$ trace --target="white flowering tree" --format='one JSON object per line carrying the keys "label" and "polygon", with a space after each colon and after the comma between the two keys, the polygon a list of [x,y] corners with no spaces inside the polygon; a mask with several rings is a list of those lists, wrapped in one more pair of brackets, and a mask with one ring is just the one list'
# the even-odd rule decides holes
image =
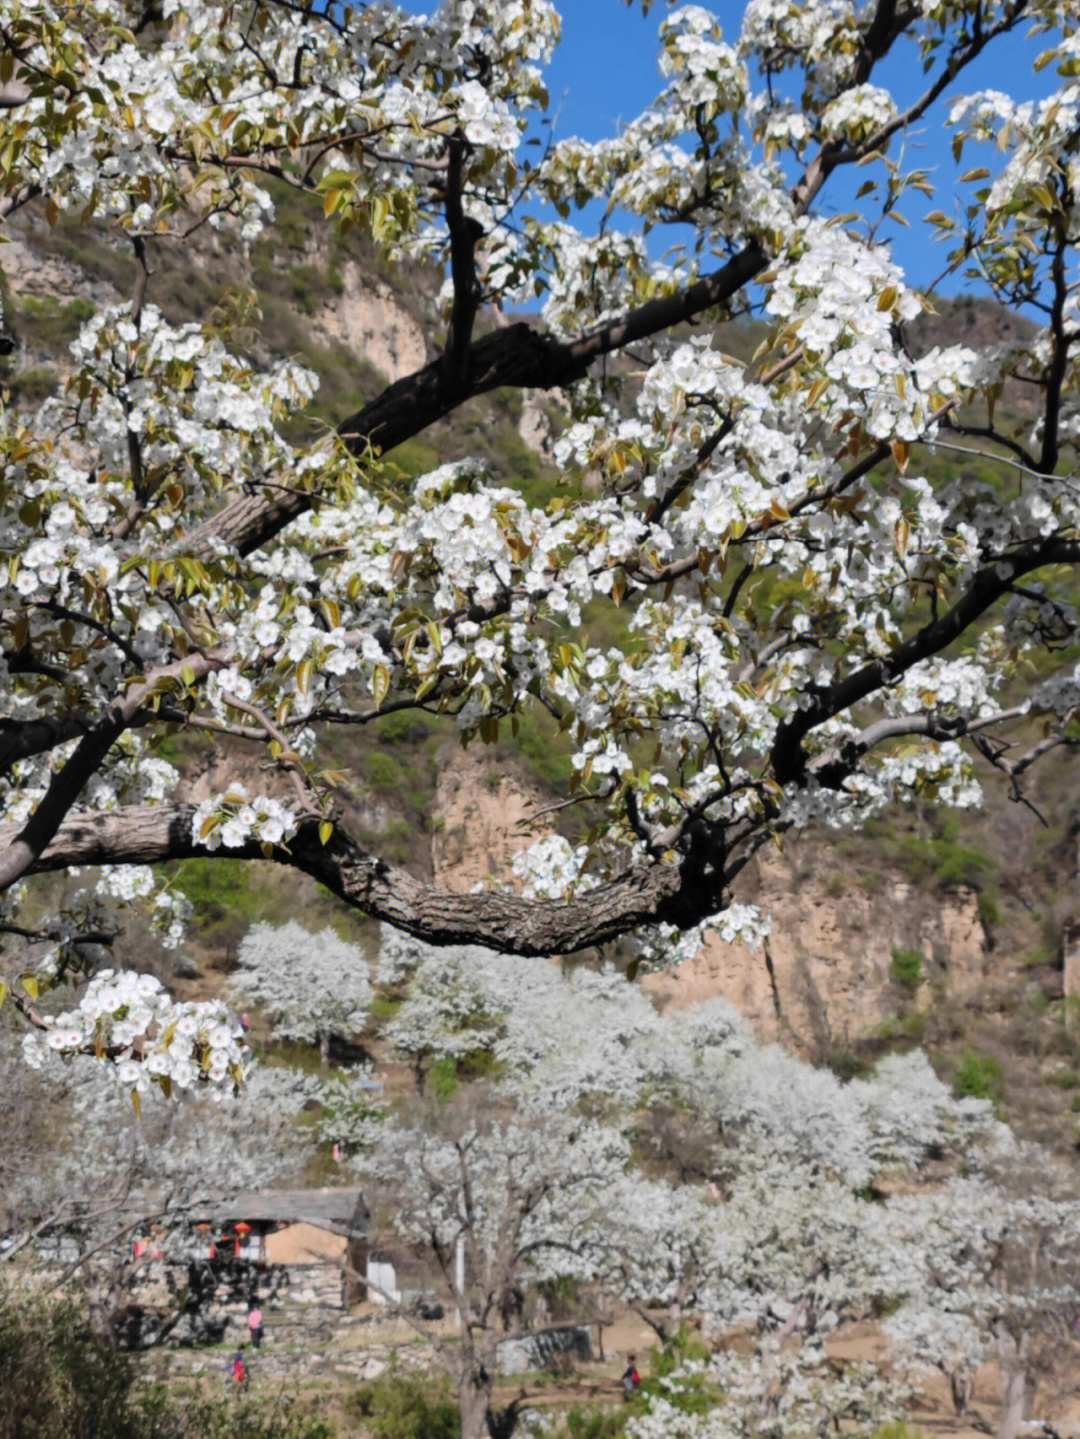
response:
{"label": "white flowering tree", "polygon": [[387,1123],[360,1167],[372,1183],[381,1187],[394,1231],[435,1266],[459,1318],[460,1342],[446,1343],[421,1326],[451,1377],[458,1392],[462,1439],[485,1439],[493,1431],[493,1389],[499,1343],[522,1332],[526,1284],[552,1278],[594,1279],[604,1261],[604,1235],[612,1230],[609,1206],[628,1159],[628,1146],[616,1130],[537,1108],[516,1110],[501,1098],[473,1093],[459,1112],[442,1115],[437,1129]]}
{"label": "white flowering tree", "polygon": [[[1080,1303],[1076,1274],[1080,1251],[1080,1210],[1075,1177],[1068,1167],[1034,1145],[1012,1144],[1008,1149],[975,1162],[969,1172],[936,1191],[899,1197],[890,1204],[891,1237],[883,1245],[891,1251],[897,1304],[885,1325],[900,1357],[917,1369],[940,1369],[950,1380],[958,1414],[973,1406],[975,1373],[982,1362],[997,1361],[1001,1372],[1003,1408],[998,1430],[1001,1439],[1014,1439],[1029,1414],[1041,1380],[1051,1380],[1037,1396],[1042,1405],[1056,1405],[1071,1389],[1073,1328]],[[1061,1386],[1061,1353],[1066,1353],[1064,1391]]]}
{"label": "white flowering tree", "polygon": [[[839,824],[915,794],[972,804],[978,751],[1019,780],[1032,758],[1061,741],[1080,693],[1071,651],[1070,573],[1080,558],[1073,467],[1077,441],[1077,39],[1070,0],[840,0],[802,5],[750,0],[728,38],[707,6],[673,8],[659,24],[660,90],[645,111],[603,142],[561,139],[534,155],[526,146],[560,21],[548,0],[447,0],[432,16],[271,0],[168,0],[160,9],[123,0],[1,0],[0,217],[106,223],[131,254],[131,300],[93,316],[75,343],[65,394],[0,426],[0,683],[2,687],[0,873],[6,929],[48,944],[51,928],[18,901],[38,876],[74,865],[150,865],[195,855],[270,859],[313,876],[346,903],[435,942],[479,943],[523,955],[567,952],[643,926],[723,920],[742,869],[763,843],[812,817]],[[576,794],[593,820],[584,881],[525,894],[447,894],[364,848],[336,814],[319,746],[326,730],[417,706],[455,717],[463,737],[492,741],[528,706],[542,706],[573,734]],[[267,174],[311,203],[311,225],[365,232],[390,259],[422,254],[445,267],[444,316],[429,359],[315,442],[298,442],[288,418],[313,395],[314,378],[292,362],[263,368],[203,321],[171,326],[154,305],[154,277],[206,223],[244,244],[272,222]],[[970,141],[998,140],[995,160],[961,178],[962,215],[931,214],[945,273],[969,268],[991,296],[1040,314],[1037,333],[978,354],[960,345],[916,355],[908,328],[926,304],[876,239],[879,220],[931,180],[908,165],[901,142],[912,126],[945,123],[958,155]],[[382,456],[482,393],[504,386],[561,392],[571,421],[556,449],[565,493],[537,507],[462,454],[405,488],[383,469]],[[194,806],[176,797],[180,775],[153,748],[176,727],[257,744],[276,775],[258,795],[236,784]],[[993,51],[1015,57],[1024,30],[1058,88],[1040,102],[996,91],[956,99],[971,61]],[[763,350],[747,364],[674,327],[755,307],[769,325]],[[1001,467],[1002,487],[933,479],[929,452],[975,444]],[[586,603],[621,605],[633,644],[583,647],[574,631]],[[834,175],[856,167],[867,183],[864,227],[822,219]],[[641,383],[620,403],[599,362],[630,349]],[[1013,380],[1030,396],[1031,418],[1014,434],[994,404]],[[480,311],[540,297],[541,317],[477,328]],[[1043,730],[1035,747],[1003,750],[996,738],[1036,719]],[[883,85],[885,60],[918,79],[901,104]],[[574,212],[597,200],[613,218],[594,234],[574,226]],[[660,261],[668,225],[690,243]],[[23,1016],[41,1026],[32,995],[14,988]],[[127,1040],[104,1052],[143,1062]],[[81,1018],[65,1034],[88,1045]]]}
{"label": "white flowering tree", "polygon": [[615,1114],[625,1115],[637,1101],[652,1067],[645,1050],[650,1037],[658,1037],[665,1027],[650,998],[611,967],[598,971],[583,966],[568,973],[548,959],[526,958],[514,963],[491,949],[451,946],[439,948],[385,929],[376,973],[382,982],[409,985],[401,1007],[382,1032],[400,1054],[411,1059],[421,1078],[426,1063],[446,1059],[462,1064],[471,1060],[497,1072],[502,1089],[549,1107],[566,1109],[583,1100],[602,1101]]}
{"label": "white flowering tree", "polygon": [[328,1062],[331,1037],[354,1039],[365,1023],[371,991],[366,957],[362,948],[344,941],[329,927],[314,935],[294,920],[280,926],[260,922],[250,928],[237,949],[238,970],[230,982],[234,993],[262,1006],[274,1023],[274,1036],[319,1045],[324,1062]]}
{"label": "white flowering tree", "polygon": [[[300,1122],[304,1106],[320,1098],[319,1080],[281,1067],[259,1066],[246,1075],[242,1096],[235,1097],[212,1085],[180,1107],[153,1086],[133,1090],[140,1103],[134,1107],[122,1063],[110,1071],[81,1054],[68,1059],[48,1049],[40,1056],[42,1075],[17,1077],[7,1062],[12,1111],[30,1106],[37,1119],[16,1151],[5,1154],[4,1133],[0,1130],[0,1166],[4,1183],[0,1268],[12,1262],[39,1287],[78,1288],[95,1329],[111,1342],[136,1332],[142,1345],[160,1340],[187,1322],[196,1330],[205,1323],[217,1283],[211,1270],[192,1264],[192,1210],[218,1204],[240,1189],[254,1190],[300,1178],[317,1138],[310,1125]],[[39,1091],[47,1085],[49,1124],[43,1128],[29,1078]],[[0,1063],[12,1057],[14,1035],[0,1034]]]}
{"label": "white flowering tree", "polygon": [[[706,1368],[701,1362],[680,1365],[649,1390],[646,1414],[631,1417],[625,1432],[633,1439],[780,1439],[788,1433],[819,1434],[838,1431],[866,1437],[904,1418],[908,1391],[869,1364],[833,1365],[819,1346],[808,1346],[781,1354],[766,1376],[758,1362],[733,1352],[716,1355]],[[703,1378],[716,1400],[708,1405],[701,1402]]]}
{"label": "white flowering tree", "polygon": [[[987,1309],[993,1240],[964,1197],[969,1180],[947,1178],[1010,1140],[986,1101],[954,1098],[920,1052],[886,1057],[870,1077],[845,1083],[772,1047],[761,1047],[724,1001],[662,1014],[625,977],[469,948],[437,948],[387,930],[380,953],[378,977],[406,992],[384,1035],[406,1054],[466,1059],[483,1050],[504,1102],[548,1114],[548,1124],[579,1125],[581,1113],[602,1114],[610,1134],[632,1136],[646,1154],[652,1106],[674,1105],[695,1118],[700,1138],[697,1178],[678,1184],[650,1178],[628,1163],[606,1175],[600,1207],[579,1190],[554,1187],[545,1222],[554,1257],[634,1306],[667,1344],[690,1317],[714,1333],[737,1329],[753,1339],[751,1355],[709,1365],[708,1378],[728,1399],[700,1413],[697,1371],[679,1368],[669,1390],[654,1395],[640,1432],[712,1435],[784,1432],[795,1423],[853,1423],[870,1433],[904,1407],[903,1386],[831,1366],[823,1345],[843,1323],[896,1310],[897,1334],[920,1335],[897,1348],[918,1360],[937,1350],[954,1357],[954,1313],[965,1315],[966,1357],[995,1351],[998,1308]],[[504,1116],[495,1111],[481,1141],[458,1145],[456,1134],[366,1130],[396,1224],[401,1191],[410,1191],[407,1237],[426,1246],[448,1202],[434,1190],[491,1194],[505,1158]],[[515,1298],[543,1272],[503,1251],[498,1270]],[[943,1187],[885,1199],[890,1187],[905,1189],[934,1157]],[[1007,1193],[989,1178],[979,1189],[1010,1227]],[[441,1264],[447,1289],[456,1296],[463,1282],[446,1241]],[[942,1283],[937,1253],[954,1253],[955,1282]],[[955,1215],[947,1235],[934,1240],[943,1212]],[[572,1226],[578,1247],[562,1247]]]}

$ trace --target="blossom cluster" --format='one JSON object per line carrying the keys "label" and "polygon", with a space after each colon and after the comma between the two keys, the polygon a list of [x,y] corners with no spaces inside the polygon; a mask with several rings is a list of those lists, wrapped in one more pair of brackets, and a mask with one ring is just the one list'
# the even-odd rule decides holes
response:
{"label": "blossom cluster", "polygon": [[227,791],[208,797],[198,805],[192,818],[192,836],[194,841],[212,851],[221,848],[241,848],[252,842],[268,845],[286,844],[298,827],[297,817],[293,809],[272,796],[251,796],[244,785],[235,785]]}
{"label": "blossom cluster", "polygon": [[877,86],[864,84],[845,90],[825,108],[821,116],[820,125],[822,136],[827,139],[841,138],[850,144],[856,144],[871,137],[888,124],[897,114],[895,102],[889,92]]}
{"label": "blossom cluster", "polygon": [[176,1002],[153,975],[103,970],[95,974],[80,997],[78,1008],[45,1018],[46,1030],[28,1032],[23,1041],[24,1059],[38,1068],[50,1053],[65,1057],[84,1053],[108,1060],[118,1082],[139,1096],[155,1084],[167,1095],[203,1082],[220,1091],[243,1083],[247,1057],[238,1020],[219,1002]]}

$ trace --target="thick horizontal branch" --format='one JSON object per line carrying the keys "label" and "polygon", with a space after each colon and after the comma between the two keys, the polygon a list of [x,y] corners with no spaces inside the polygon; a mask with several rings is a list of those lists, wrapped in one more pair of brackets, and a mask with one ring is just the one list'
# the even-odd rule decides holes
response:
{"label": "thick horizontal branch", "polygon": [[[310,875],[355,909],[436,944],[473,943],[524,956],[566,953],[610,940],[638,925],[667,921],[684,926],[700,921],[716,909],[715,889],[692,877],[689,868],[659,861],[634,867],[579,897],[561,901],[537,901],[498,891],[461,894],[440,890],[366,852],[339,826],[325,845],[320,843],[317,824],[305,825],[287,846],[274,848],[270,859]],[[193,857],[252,860],[266,857],[260,844],[210,851],[193,839],[194,806],[160,804],[68,818],[28,867],[27,873],[55,872],[79,865],[159,863]],[[15,839],[16,826],[0,826],[0,852]]]}

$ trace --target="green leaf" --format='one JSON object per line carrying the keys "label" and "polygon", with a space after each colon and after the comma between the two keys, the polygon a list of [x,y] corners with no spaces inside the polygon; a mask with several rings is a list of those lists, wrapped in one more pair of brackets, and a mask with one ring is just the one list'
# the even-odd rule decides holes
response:
{"label": "green leaf", "polygon": [[8,991],[8,987],[4,982],[0,981],[0,1007],[2,1007]]}
{"label": "green leaf", "polygon": [[373,672],[372,687],[373,695],[377,706],[381,705],[389,690],[390,684],[390,676],[386,667],[382,665],[376,665]]}
{"label": "green leaf", "polygon": [[37,977],[31,974],[20,976],[20,981],[24,990],[30,998],[35,1000],[39,997],[40,989],[39,983]]}
{"label": "green leaf", "polygon": [[333,833],[333,822],[326,820],[319,824],[319,835],[320,843],[325,846],[329,841]]}
{"label": "green leaf", "polygon": [[338,168],[326,172],[320,177],[316,187],[318,191],[324,192],[334,189],[347,189],[355,186],[358,177],[355,172]]}
{"label": "green leaf", "polygon": [[190,687],[194,685],[196,678],[194,670],[190,664],[186,662],[181,666],[181,678],[186,686]]}
{"label": "green leaf", "polygon": [[387,223],[389,215],[389,205],[386,197],[378,193],[371,201],[369,225],[371,235],[376,240],[382,239],[387,231]]}

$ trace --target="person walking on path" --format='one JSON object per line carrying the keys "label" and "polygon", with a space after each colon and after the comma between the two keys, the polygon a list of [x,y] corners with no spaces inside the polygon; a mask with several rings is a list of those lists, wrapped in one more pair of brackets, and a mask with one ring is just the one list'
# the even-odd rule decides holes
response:
{"label": "person walking on path", "polygon": [[621,1379],[623,1390],[624,1400],[628,1401],[638,1393],[641,1383],[641,1377],[636,1365],[635,1355],[629,1354],[627,1367],[623,1374]]}
{"label": "person walking on path", "polygon": [[264,1332],[263,1325],[263,1315],[257,1301],[252,1306],[247,1320],[253,1348],[257,1349],[260,1347]]}
{"label": "person walking on path", "polygon": [[238,1347],[228,1363],[226,1378],[238,1387],[245,1386],[248,1378],[248,1374],[242,1347]]}

